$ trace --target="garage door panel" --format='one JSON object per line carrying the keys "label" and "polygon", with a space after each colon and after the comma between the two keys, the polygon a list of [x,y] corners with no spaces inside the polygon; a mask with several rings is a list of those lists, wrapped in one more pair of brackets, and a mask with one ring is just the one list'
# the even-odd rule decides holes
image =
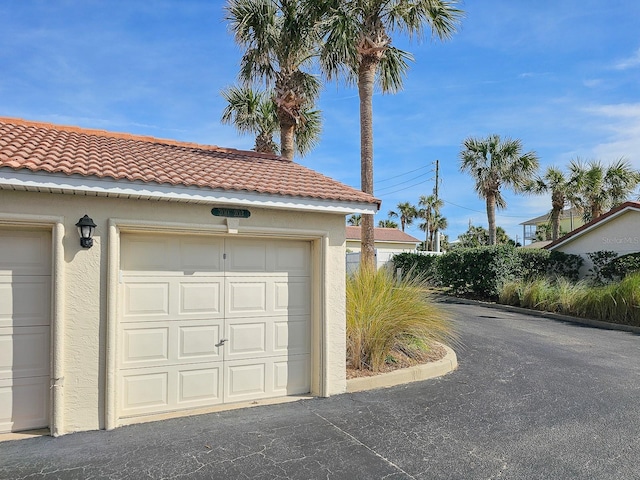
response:
{"label": "garage door panel", "polygon": [[185,279],[181,277],[169,278],[164,277],[160,280],[137,275],[131,276],[123,275],[124,289],[123,322],[138,321],[155,321],[162,320],[200,318],[204,319],[215,318],[221,318],[223,314],[222,277],[201,277]]}
{"label": "garage door panel", "polygon": [[151,316],[155,317],[168,315],[170,306],[169,301],[169,282],[146,282],[139,280],[132,279],[125,285],[124,292],[124,318],[128,320],[136,317]]}
{"label": "garage door panel", "polygon": [[217,346],[222,338],[220,337],[222,325],[217,325],[189,326],[179,326],[179,337],[180,335],[178,358],[179,360],[194,361],[214,361],[219,359],[220,355],[220,347]]}
{"label": "garage door panel", "polygon": [[165,362],[169,360],[169,328],[165,327],[148,327],[144,328],[128,328],[123,331],[123,355],[122,362],[124,365],[137,363],[142,364]]}
{"label": "garage door panel", "polygon": [[120,416],[124,418],[141,415],[162,413],[182,409],[213,405],[222,402],[222,362],[212,362],[207,364],[189,365],[174,365],[167,367],[157,367],[141,369],[121,370],[120,374],[119,397],[119,406]]}
{"label": "garage door panel", "polygon": [[26,276],[0,275],[0,327],[11,326],[50,325],[50,278],[43,276]]}
{"label": "garage door panel", "polygon": [[120,360],[119,365],[123,368],[144,368],[154,366],[188,364],[192,363],[217,361],[221,359],[221,352],[218,346],[222,331],[222,325],[220,321],[193,320],[183,321],[175,320],[170,322],[163,321],[130,323],[123,324],[120,329]]}
{"label": "garage door panel", "polygon": [[223,263],[223,239],[187,237],[179,238],[180,246],[180,269],[187,273],[204,272],[222,272],[224,268]]}
{"label": "garage door panel", "polygon": [[121,252],[121,268],[126,271],[137,272],[175,272],[180,271],[192,274],[199,272],[218,272],[223,270],[223,240],[218,238],[186,235],[182,236],[127,234],[122,234],[122,242],[125,246]]}
{"label": "garage door panel", "polygon": [[201,368],[193,370],[185,370],[178,372],[179,380],[179,393],[177,401],[177,405],[181,408],[217,404],[222,402],[222,382],[221,367],[219,365],[209,368]]}
{"label": "garage door panel", "polygon": [[308,242],[288,242],[286,243],[276,243],[274,246],[273,264],[271,270],[275,272],[286,272],[290,277],[295,276],[308,276],[310,265],[310,247]]}
{"label": "garage door panel", "polygon": [[49,378],[39,377],[10,380],[0,380],[0,432],[7,432],[47,427],[49,423]]}
{"label": "garage door panel", "polygon": [[49,231],[39,231],[33,230],[17,231],[4,229],[0,229],[0,274],[27,275],[50,275],[51,267],[51,238]]}
{"label": "garage door panel", "polygon": [[267,272],[267,245],[264,241],[248,240],[235,240],[232,242],[228,242],[225,248],[227,255],[225,266],[225,271],[229,273],[234,272]]}
{"label": "garage door panel", "polygon": [[226,301],[225,315],[227,318],[253,316],[268,316],[288,314],[307,314],[310,310],[310,284],[308,278],[300,278],[288,279],[284,277],[257,277],[235,277],[226,279],[225,287],[227,300]]}
{"label": "garage door panel", "polygon": [[133,373],[124,371],[121,380],[121,402],[122,410],[125,415],[129,412],[143,413],[157,411],[166,411],[169,406],[169,377],[170,373],[165,370],[158,371],[150,370],[138,370]]}
{"label": "garage door panel", "polygon": [[266,363],[251,361],[242,363],[234,362],[225,365],[225,377],[226,379],[224,393],[225,401],[229,402],[236,401],[240,401],[268,396],[266,375],[267,367]]}
{"label": "garage door panel", "polygon": [[273,324],[273,353],[279,355],[285,353],[290,355],[295,354],[308,354],[310,351],[310,344],[309,317],[302,316],[289,318],[274,319]]}
{"label": "garage door panel", "polygon": [[222,284],[221,279],[213,281],[180,281],[180,315],[205,314],[211,316],[222,316],[222,298],[221,294]]}
{"label": "garage door panel", "polygon": [[244,316],[248,314],[257,315],[264,315],[268,314],[267,296],[267,291],[270,285],[266,279],[258,281],[253,278],[249,279],[241,278],[232,280],[228,279],[225,286],[227,294],[226,311],[226,316],[240,315]]}
{"label": "garage door panel", "polygon": [[49,364],[50,328],[46,326],[34,327],[0,328],[0,379],[31,377],[42,376],[49,378]]}
{"label": "garage door panel", "polygon": [[225,359],[243,358],[252,357],[263,357],[270,353],[267,346],[268,330],[269,327],[266,321],[256,321],[256,319],[236,319],[233,323],[229,323],[227,329],[228,337],[228,342],[223,345]]}
{"label": "garage door panel", "polygon": [[299,356],[289,356],[285,359],[273,362],[273,393],[279,395],[289,395],[304,394],[310,392],[310,384],[308,372],[310,367],[309,362],[309,356],[303,355]]}
{"label": "garage door panel", "polygon": [[298,279],[280,280],[275,280],[273,285],[274,297],[274,311],[279,313],[286,312],[290,314],[304,314],[309,312],[310,304],[310,287],[309,280],[304,278],[296,278]]}

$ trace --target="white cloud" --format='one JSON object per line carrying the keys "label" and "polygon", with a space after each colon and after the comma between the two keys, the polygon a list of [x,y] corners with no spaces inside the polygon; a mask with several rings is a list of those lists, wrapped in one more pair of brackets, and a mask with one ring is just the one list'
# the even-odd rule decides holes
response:
{"label": "white cloud", "polygon": [[638,153],[640,149],[640,103],[625,103],[587,107],[586,111],[602,119],[599,125],[600,129],[608,133],[606,139],[593,147],[594,157],[606,160],[612,160],[623,157],[630,161],[636,168],[640,168],[640,157]]}
{"label": "white cloud", "polygon": [[631,68],[640,67],[640,47],[633,55],[625,59],[620,60],[614,65],[614,69],[621,70],[626,70]]}

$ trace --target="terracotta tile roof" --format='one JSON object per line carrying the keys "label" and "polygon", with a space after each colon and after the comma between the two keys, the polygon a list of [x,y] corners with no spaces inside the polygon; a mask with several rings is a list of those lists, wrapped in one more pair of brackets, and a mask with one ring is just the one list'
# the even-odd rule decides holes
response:
{"label": "terracotta tile roof", "polygon": [[[420,240],[396,228],[380,228],[376,227],[374,230],[374,240],[384,242],[420,243]],[[361,230],[359,226],[346,226],[346,236],[347,240],[361,240]]]}
{"label": "terracotta tile roof", "polygon": [[380,205],[380,200],[296,163],[274,155],[139,136],[20,120],[0,117],[0,167],[9,167],[15,170],[26,169],[30,171],[81,175],[109,179],[149,182],[164,184],[267,194]]}
{"label": "terracotta tile roof", "polygon": [[627,201],[585,224],[577,228],[565,235],[543,247],[546,249],[553,249],[559,245],[572,240],[577,236],[579,236],[594,228],[596,228],[602,223],[619,213],[627,209],[640,210],[640,202],[631,201]]}

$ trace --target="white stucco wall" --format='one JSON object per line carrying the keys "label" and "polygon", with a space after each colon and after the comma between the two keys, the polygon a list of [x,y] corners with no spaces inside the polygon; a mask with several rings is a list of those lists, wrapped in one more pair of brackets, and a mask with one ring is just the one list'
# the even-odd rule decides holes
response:
{"label": "white stucco wall", "polygon": [[584,263],[580,273],[583,277],[588,274],[589,270],[593,265],[587,254],[599,251],[615,251],[619,256],[640,251],[640,212],[633,210],[627,210],[618,216],[610,219],[599,224],[595,224],[593,228],[558,246],[554,249],[562,252],[583,256]]}
{"label": "white stucco wall", "polygon": [[[0,191],[0,225],[39,225],[59,232],[60,242],[53,241],[54,263],[59,262],[60,267],[56,274],[57,301],[52,310],[54,330],[62,335],[62,345],[54,345],[51,357],[57,356],[55,366],[61,377],[56,381],[57,397],[55,434],[94,429],[105,428],[109,397],[107,337],[115,326],[109,324],[116,294],[113,288],[114,280],[109,277],[109,252],[118,252],[117,248],[109,248],[109,222],[135,228],[136,224],[147,230],[180,231],[228,236],[226,218],[211,216],[212,205],[178,203],[26,192]],[[237,235],[308,239],[312,246],[313,293],[312,320],[312,395],[329,395],[345,392],[345,242],[344,215],[250,208],[251,218],[239,220]],[[86,213],[97,223],[93,249],[81,249],[75,222]],[[61,218],[59,223],[52,222],[52,218]]]}

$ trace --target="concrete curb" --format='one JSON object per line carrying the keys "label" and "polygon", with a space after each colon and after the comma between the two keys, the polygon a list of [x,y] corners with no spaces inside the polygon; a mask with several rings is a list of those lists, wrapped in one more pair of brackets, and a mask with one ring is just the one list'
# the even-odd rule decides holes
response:
{"label": "concrete curb", "polygon": [[444,358],[437,361],[411,367],[377,375],[368,377],[353,378],[347,380],[347,393],[351,393],[380,388],[384,388],[408,383],[430,379],[442,376],[455,370],[458,365],[456,353],[448,346],[442,345],[447,352]]}
{"label": "concrete curb", "polygon": [[439,297],[438,302],[454,304],[458,303],[470,305],[476,305],[510,312],[519,313],[560,321],[593,327],[602,329],[622,331],[638,334],[640,334],[640,327],[613,323],[555,313],[495,303],[483,301],[467,299],[458,297]]}

